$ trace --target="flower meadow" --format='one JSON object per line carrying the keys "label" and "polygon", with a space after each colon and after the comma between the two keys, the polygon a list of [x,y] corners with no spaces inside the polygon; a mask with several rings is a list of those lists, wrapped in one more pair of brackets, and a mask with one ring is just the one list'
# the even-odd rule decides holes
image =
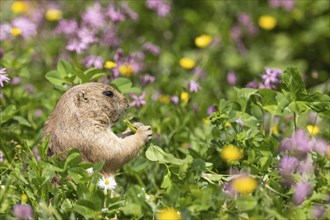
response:
{"label": "flower meadow", "polygon": [[[326,0],[201,1],[147,0],[132,1],[78,0],[63,1],[49,0],[1,0],[0,7],[0,219],[155,219],[159,220],[230,219],[330,219],[330,83],[329,79],[330,61],[330,2]],[[152,140],[140,151],[139,155],[119,170],[114,177],[103,177],[100,172],[104,162],[94,164],[82,161],[78,149],[69,150],[65,159],[59,159],[61,155],[47,156],[48,148],[47,141],[40,140],[44,124],[62,94],[74,85],[95,81],[112,85],[129,99],[130,109],[112,129],[116,134],[128,128],[134,131],[133,121],[151,125],[154,134]]]}

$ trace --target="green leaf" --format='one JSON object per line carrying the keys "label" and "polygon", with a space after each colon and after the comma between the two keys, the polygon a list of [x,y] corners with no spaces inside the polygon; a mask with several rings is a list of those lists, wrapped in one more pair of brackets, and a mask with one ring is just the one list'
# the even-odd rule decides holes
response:
{"label": "green leaf", "polygon": [[106,76],[106,73],[97,73],[93,75],[90,79],[91,80],[96,80],[102,77]]}
{"label": "green leaf", "polygon": [[23,126],[31,127],[31,125],[26,119],[21,116],[14,116],[13,119],[17,121],[20,125],[25,125]]}
{"label": "green leaf", "polygon": [[123,207],[121,209],[125,215],[141,216],[142,214],[141,205],[134,203],[128,203]]}
{"label": "green leaf", "polygon": [[86,170],[87,169],[84,169],[80,167],[73,167],[68,170],[68,174],[73,180],[77,182],[82,179],[87,178],[88,178],[88,174]]}
{"label": "green leaf", "polygon": [[65,171],[61,168],[53,165],[52,164],[41,161],[39,162],[41,166],[45,168],[46,170],[58,172],[62,172]]}
{"label": "green leaf", "polygon": [[69,153],[66,160],[65,159],[64,169],[66,170],[72,167],[76,166],[81,162],[81,158],[80,153],[78,149],[71,149]]}
{"label": "green leaf", "polygon": [[147,150],[145,154],[147,158],[147,159],[161,163],[169,163],[175,165],[181,165],[192,162],[192,158],[191,157],[187,157],[187,158],[183,160],[175,157],[171,154],[164,151],[159,147],[151,144]]}
{"label": "green leaf", "polygon": [[214,184],[216,183],[214,182],[218,183],[222,183],[222,181],[223,175],[218,174],[206,173],[202,173],[201,177],[209,182],[209,183]]}
{"label": "green leaf", "polygon": [[241,211],[246,211],[254,209],[257,204],[257,203],[256,199],[251,195],[247,195],[249,196],[242,196],[238,198],[236,202],[237,208]]}
{"label": "green leaf", "polygon": [[244,124],[244,126],[250,127],[252,128],[256,128],[260,125],[259,124],[258,120],[254,117],[246,113],[239,112],[235,112],[237,113],[237,117],[240,117]]}
{"label": "green leaf", "polygon": [[71,73],[71,74],[74,73],[74,69],[72,65],[68,62],[63,60],[60,60],[57,65],[57,70],[60,75],[65,76]]}
{"label": "green leaf", "polygon": [[1,113],[0,111],[0,122],[1,124],[7,122],[10,118],[11,120],[12,116],[16,113],[16,109],[17,110],[15,105],[11,105],[7,106]]}
{"label": "green leaf", "polygon": [[56,86],[61,86],[67,81],[64,79],[65,75],[61,75],[58,71],[54,70],[49,72],[45,74],[45,76],[47,80],[51,83]]}
{"label": "green leaf", "polygon": [[299,96],[303,94],[307,94],[307,91],[305,87],[304,83],[302,79],[302,76],[298,68],[294,67],[290,67],[286,69],[282,75],[281,82],[282,90],[284,94],[288,94],[291,98],[292,101],[296,100]]}
{"label": "green leaf", "polygon": [[257,94],[258,90],[257,89],[247,88],[243,88],[239,89],[235,87],[236,88],[234,88],[236,92],[237,98],[236,102],[241,106],[241,111],[245,111],[248,102],[251,96]]}
{"label": "green leaf", "polygon": [[75,211],[82,215],[87,219],[92,219],[94,215],[95,216],[98,215],[96,214],[98,213],[93,210],[83,205],[78,204],[74,204],[74,211]]}
{"label": "green leaf", "polygon": [[167,174],[164,176],[163,181],[161,185],[161,188],[166,188],[164,189],[169,188],[172,186],[172,182],[170,176],[171,178],[171,172],[168,170]]}
{"label": "green leaf", "polygon": [[124,94],[135,93],[139,93],[142,91],[138,88],[134,87],[132,87],[132,83],[129,79],[125,78],[118,78],[114,80],[109,84],[120,92]]}

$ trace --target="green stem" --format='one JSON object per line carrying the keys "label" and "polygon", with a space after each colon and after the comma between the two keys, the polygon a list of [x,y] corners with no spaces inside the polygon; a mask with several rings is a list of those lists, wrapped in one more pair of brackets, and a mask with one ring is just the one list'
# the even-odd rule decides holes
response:
{"label": "green stem", "polygon": [[295,112],[294,114],[294,131],[298,130],[297,129],[297,116]]}
{"label": "green stem", "polygon": [[289,198],[289,196],[281,193],[270,187],[269,185],[265,184],[266,188],[277,194],[286,198]]}
{"label": "green stem", "polygon": [[135,133],[137,130],[137,129],[129,120],[125,119],[122,120],[125,124],[131,131]]}
{"label": "green stem", "polygon": [[272,114],[270,114],[269,125],[269,137],[272,136],[273,125],[274,121],[274,115]]}

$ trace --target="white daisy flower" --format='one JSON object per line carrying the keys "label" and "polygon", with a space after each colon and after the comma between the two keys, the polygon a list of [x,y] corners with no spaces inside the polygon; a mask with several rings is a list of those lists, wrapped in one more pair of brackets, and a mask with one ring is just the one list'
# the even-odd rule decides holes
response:
{"label": "white daisy flower", "polygon": [[94,171],[93,168],[94,167],[91,167],[85,170],[89,173],[88,174],[92,175]]}
{"label": "white daisy flower", "polygon": [[111,189],[109,190],[114,190],[117,186],[117,184],[114,178],[112,177],[102,177],[98,182],[98,186],[103,189],[106,190]]}

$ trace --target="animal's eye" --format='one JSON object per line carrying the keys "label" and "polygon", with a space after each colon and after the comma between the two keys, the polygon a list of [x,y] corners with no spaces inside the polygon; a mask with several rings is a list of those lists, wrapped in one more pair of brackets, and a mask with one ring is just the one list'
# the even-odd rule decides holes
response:
{"label": "animal's eye", "polygon": [[109,91],[105,91],[104,90],[103,95],[110,97],[113,97],[114,93],[113,95],[113,92]]}

